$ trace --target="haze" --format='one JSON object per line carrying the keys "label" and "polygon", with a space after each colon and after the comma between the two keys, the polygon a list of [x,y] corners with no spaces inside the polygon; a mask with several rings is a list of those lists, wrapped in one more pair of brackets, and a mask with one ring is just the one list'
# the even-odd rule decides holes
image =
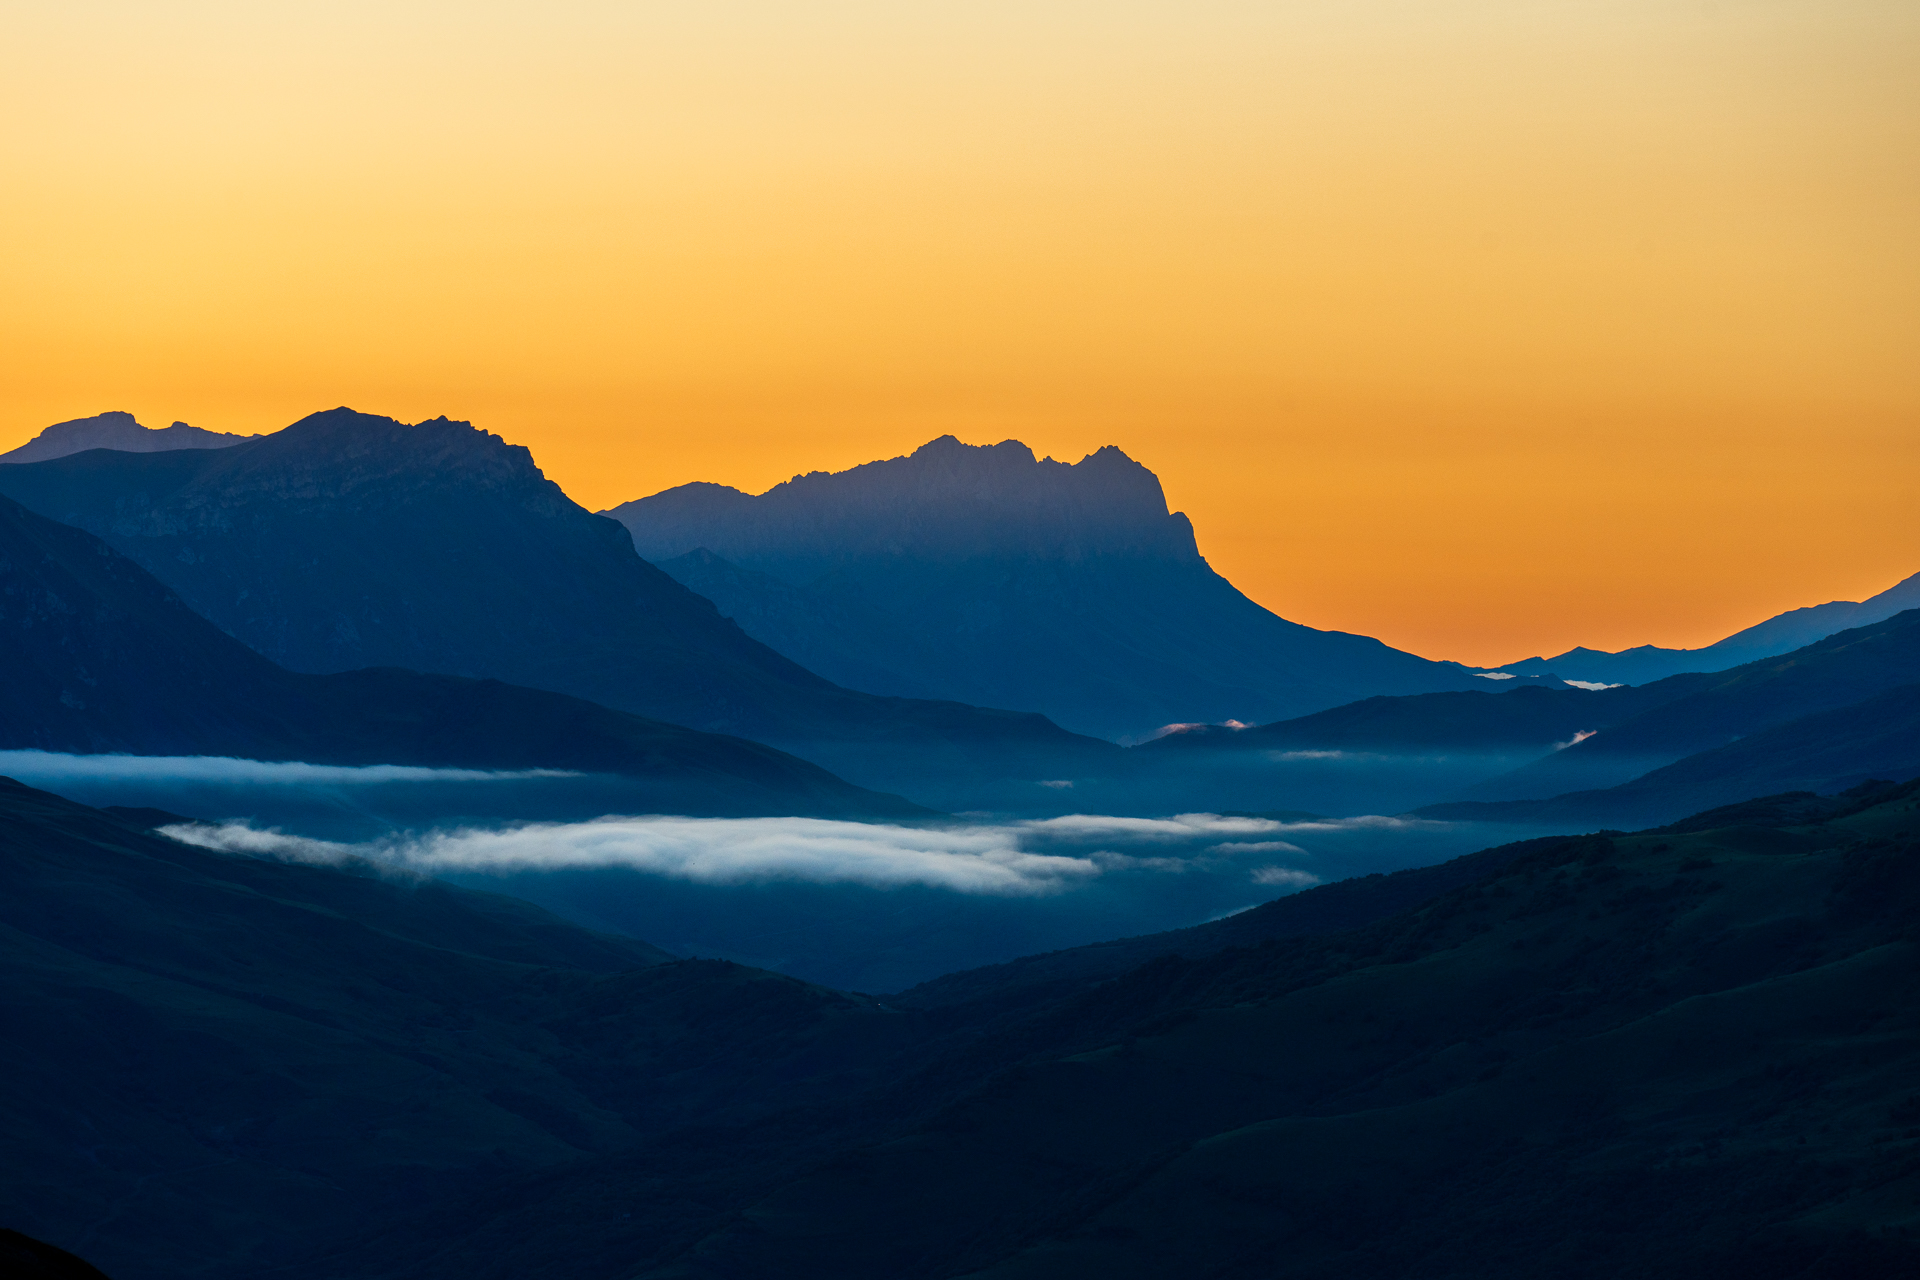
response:
{"label": "haze", "polygon": [[899,454],[946,430],[976,444],[1013,436],[1067,461],[1112,442],[1158,472],[1216,568],[1283,616],[1438,656],[1489,664],[1575,645],[1702,644],[1788,607],[1876,592],[1920,566],[1915,416],[1920,404],[1920,10],[1888,0],[1565,3],[1314,2],[1290,4],[345,4],[7,5],[0,153],[10,178],[0,210],[0,450],[59,420],[124,407],[147,421],[252,433],[341,402],[411,420],[446,412],[525,444],[571,496],[595,509],[698,478],[758,491],[796,472]]}

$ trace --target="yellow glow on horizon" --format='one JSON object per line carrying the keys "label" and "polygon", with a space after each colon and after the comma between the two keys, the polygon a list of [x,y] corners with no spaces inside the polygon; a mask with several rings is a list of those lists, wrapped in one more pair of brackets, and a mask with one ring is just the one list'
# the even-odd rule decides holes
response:
{"label": "yellow glow on horizon", "polygon": [[1113,442],[1158,472],[1217,568],[1284,617],[1486,664],[1575,645],[1700,644],[1785,608],[1872,593],[1920,566],[1920,10],[1892,0],[1308,1],[1301,3],[666,3],[245,5],[200,3],[12,6],[0,65],[0,159],[11,176],[0,212],[0,449],[59,419],[126,407],[146,421],[255,432],[340,403],[411,420],[447,412],[524,444],[572,496],[595,509],[697,478],[759,490],[792,474],[900,454],[945,431],[977,444],[1013,436],[1064,460]]}

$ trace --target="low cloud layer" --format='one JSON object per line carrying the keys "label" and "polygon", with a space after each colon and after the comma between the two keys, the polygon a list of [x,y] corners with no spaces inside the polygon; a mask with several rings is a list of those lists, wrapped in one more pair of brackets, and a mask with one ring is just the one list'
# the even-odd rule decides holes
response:
{"label": "low cloud layer", "polygon": [[210,756],[73,755],[32,750],[0,750],[0,774],[31,783],[66,781],[133,781],[296,786],[450,782],[493,782],[535,778],[577,777],[575,772],[553,770],[498,771],[392,765],[342,766],[297,762],[277,762]]}
{"label": "low cloud layer", "polygon": [[440,831],[357,844],[316,840],[240,823],[174,825],[162,832],[185,843],[232,853],[332,864],[356,858],[421,875],[455,871],[501,873],[620,867],[697,883],[738,884],[784,881],[857,884],[875,888],[922,886],[975,895],[1028,896],[1058,893],[1115,873],[1176,873],[1199,869],[1245,876],[1257,884],[1303,887],[1319,878],[1299,870],[1248,865],[1247,858],[1305,852],[1283,840],[1221,842],[1221,837],[1272,835],[1284,824],[1262,819],[1188,813],[1163,820],[1084,815],[1006,824],[927,828],[802,818],[703,819],[667,816],[602,818],[591,822]]}

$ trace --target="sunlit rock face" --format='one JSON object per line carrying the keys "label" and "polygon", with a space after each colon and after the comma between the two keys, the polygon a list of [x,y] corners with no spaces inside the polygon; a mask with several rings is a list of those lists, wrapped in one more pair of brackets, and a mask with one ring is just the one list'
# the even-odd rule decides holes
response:
{"label": "sunlit rock face", "polygon": [[810,472],[756,496],[711,483],[686,485],[614,508],[640,553],[716,604],[750,634],[829,678],[869,691],[1035,709],[1078,731],[1125,739],[1143,737],[1169,721],[1277,720],[1372,695],[1469,687],[1462,669],[1400,652],[1365,637],[1317,631],[1286,621],[1251,601],[1208,567],[1185,515],[1170,511],[1155,473],[1110,445],[1073,464],[1038,458],[1018,440],[972,447],[946,435],[903,457],[870,463],[841,473]]}

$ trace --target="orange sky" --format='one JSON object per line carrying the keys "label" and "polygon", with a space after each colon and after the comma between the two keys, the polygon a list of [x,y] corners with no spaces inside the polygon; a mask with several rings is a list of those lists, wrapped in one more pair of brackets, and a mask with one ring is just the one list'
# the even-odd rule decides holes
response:
{"label": "orange sky", "polygon": [[1586,645],[1700,644],[1787,607],[1871,593],[1920,568],[1920,13],[1910,0],[1381,0],[834,3],[75,3],[9,7],[0,74],[0,449],[56,420],[112,408],[224,430],[263,431],[336,403],[411,419],[447,412],[524,443],[574,497],[594,508],[696,478],[760,489],[794,473],[900,453],[945,430],[977,444],[1012,436],[1067,460],[1113,442],[1158,471],[1216,567],[1284,616],[1478,664]]}

